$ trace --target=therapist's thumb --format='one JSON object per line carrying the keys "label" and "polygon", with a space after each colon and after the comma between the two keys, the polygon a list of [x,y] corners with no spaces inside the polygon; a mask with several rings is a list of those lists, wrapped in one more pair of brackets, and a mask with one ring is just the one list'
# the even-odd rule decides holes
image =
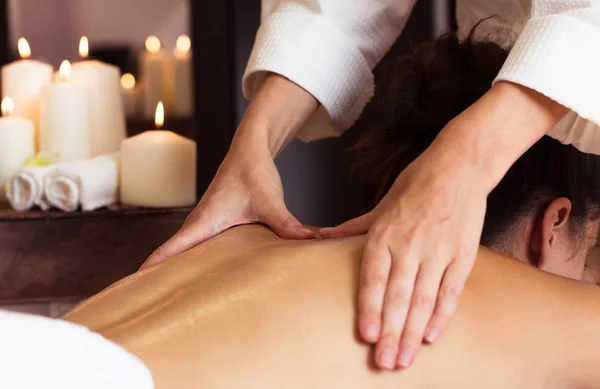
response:
{"label": "therapist's thumb", "polygon": [[259,216],[260,221],[267,225],[279,236],[286,239],[311,239],[315,237],[315,233],[306,227],[289,212],[283,201],[277,201],[264,208],[258,216]]}
{"label": "therapist's thumb", "polygon": [[206,240],[216,235],[219,232],[208,228],[208,226],[198,222],[197,222],[190,225],[186,224],[172,237],[155,250],[142,265],[140,269],[148,268],[176,255],[188,250]]}

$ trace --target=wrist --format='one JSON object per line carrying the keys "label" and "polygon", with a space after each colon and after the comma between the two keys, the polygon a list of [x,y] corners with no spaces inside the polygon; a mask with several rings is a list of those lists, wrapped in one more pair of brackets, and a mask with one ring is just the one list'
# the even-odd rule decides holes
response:
{"label": "wrist", "polygon": [[254,147],[267,148],[273,159],[285,148],[316,109],[319,104],[312,95],[293,82],[282,76],[275,74],[269,74],[265,78],[259,90],[252,100],[237,131],[234,138]]}
{"label": "wrist", "polygon": [[440,133],[427,152],[432,156],[431,160],[439,167],[464,178],[467,174],[473,178],[473,184],[488,193],[497,185],[515,161],[557,123],[569,110],[550,99],[528,88],[515,84],[502,82],[497,84],[479,100],[449,123]]}

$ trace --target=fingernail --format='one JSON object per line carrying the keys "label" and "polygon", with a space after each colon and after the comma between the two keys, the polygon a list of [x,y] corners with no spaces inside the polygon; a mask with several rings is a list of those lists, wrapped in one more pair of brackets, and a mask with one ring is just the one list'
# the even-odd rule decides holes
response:
{"label": "fingernail", "polygon": [[392,350],[388,349],[384,349],[380,352],[379,357],[379,363],[381,367],[389,369],[393,369],[394,367],[394,353]]}
{"label": "fingernail", "polygon": [[379,331],[377,326],[373,324],[372,324],[365,326],[364,332],[365,336],[369,339],[366,340],[373,342],[377,341],[377,339]]}
{"label": "fingernail", "polygon": [[415,350],[408,348],[410,349],[406,349],[402,350],[399,356],[398,362],[400,366],[405,368],[410,366],[413,362],[416,354]]}
{"label": "fingernail", "polygon": [[425,339],[428,343],[433,343],[438,339],[440,334],[440,330],[437,328],[432,328],[428,330],[426,334]]}

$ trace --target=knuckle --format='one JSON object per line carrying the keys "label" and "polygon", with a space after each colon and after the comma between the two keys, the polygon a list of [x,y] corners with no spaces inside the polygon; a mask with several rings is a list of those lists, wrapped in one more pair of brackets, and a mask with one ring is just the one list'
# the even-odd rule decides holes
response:
{"label": "knuckle", "polygon": [[363,286],[370,287],[383,287],[387,282],[387,276],[384,272],[376,271],[364,271],[361,279]]}
{"label": "knuckle", "polygon": [[409,305],[411,297],[410,294],[403,289],[398,289],[396,290],[392,290],[388,293],[387,298],[387,303],[394,307],[404,307]]}
{"label": "knuckle", "polygon": [[432,309],[435,303],[436,299],[433,295],[426,293],[417,293],[416,295],[415,293],[413,300],[413,304],[416,308],[425,309]]}
{"label": "knuckle", "polygon": [[295,220],[292,216],[288,215],[286,216],[282,216],[280,219],[280,225],[284,228],[288,227],[294,224],[295,224]]}
{"label": "knuckle", "polygon": [[402,336],[402,347],[407,347],[416,346],[420,344],[423,337],[423,334],[411,328],[406,328],[403,333]]}
{"label": "knuckle", "polygon": [[388,226],[376,223],[370,229],[368,235],[369,240],[375,247],[379,247],[387,245],[388,239],[390,235],[390,230]]}
{"label": "knuckle", "polygon": [[375,324],[379,324],[381,315],[381,311],[377,310],[376,306],[362,306],[360,310],[359,318],[359,322],[367,324],[371,323]]}
{"label": "knuckle", "polygon": [[458,286],[454,285],[448,285],[450,286],[445,286],[441,288],[440,293],[440,298],[443,304],[454,304],[460,297],[462,292],[462,288]]}
{"label": "knuckle", "polygon": [[382,333],[380,343],[386,345],[388,345],[392,347],[397,347],[399,338],[400,340],[400,330],[392,330],[388,329],[383,332]]}

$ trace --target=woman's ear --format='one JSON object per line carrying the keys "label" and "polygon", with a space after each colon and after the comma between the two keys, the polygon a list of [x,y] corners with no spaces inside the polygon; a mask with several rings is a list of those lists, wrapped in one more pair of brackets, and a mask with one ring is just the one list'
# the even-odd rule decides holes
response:
{"label": "woman's ear", "polygon": [[530,245],[531,250],[537,257],[536,266],[541,269],[556,266],[555,261],[563,262],[568,255],[564,250],[571,246],[565,241],[570,237],[567,229],[572,205],[569,199],[563,197],[555,199],[546,207],[540,220],[537,224],[531,238]]}

